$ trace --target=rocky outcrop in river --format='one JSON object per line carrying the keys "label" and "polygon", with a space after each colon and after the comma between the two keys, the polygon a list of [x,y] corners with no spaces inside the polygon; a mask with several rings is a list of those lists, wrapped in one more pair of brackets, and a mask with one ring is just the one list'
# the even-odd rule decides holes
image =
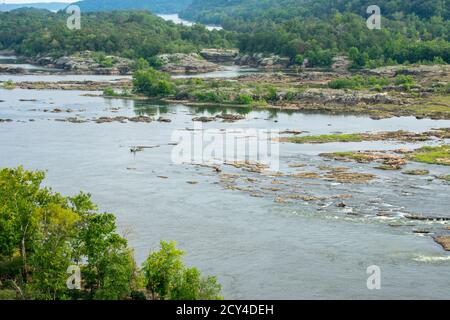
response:
{"label": "rocky outcrop in river", "polygon": [[282,57],[275,55],[266,56],[261,53],[250,55],[242,55],[235,58],[234,62],[238,65],[248,66],[253,67],[267,69],[283,69],[287,68],[290,64],[290,59],[288,58]]}
{"label": "rocky outcrop in river", "polygon": [[46,56],[42,57],[38,57],[32,62],[36,64],[48,67],[60,69],[73,73],[82,74],[120,75],[124,75],[131,74],[132,70],[131,68],[132,62],[131,60],[125,58],[114,56],[101,56],[89,51],[85,51],[83,52],[69,56],[65,56],[58,58],[54,58]]}
{"label": "rocky outcrop in river", "polygon": [[304,100],[317,103],[325,104],[330,103],[348,105],[355,105],[360,103],[373,104],[397,104],[399,105],[403,104],[402,100],[391,96],[386,93],[366,93],[353,91],[351,92],[347,92],[343,90],[325,89],[309,89],[304,92],[298,94],[297,97],[300,100]]}
{"label": "rocky outcrop in river", "polygon": [[207,60],[216,63],[230,63],[234,61],[238,55],[239,54],[239,50],[235,49],[228,49],[230,50],[222,49],[203,49],[200,53],[201,56]]}
{"label": "rocky outcrop in river", "polygon": [[186,54],[182,53],[177,53],[173,54],[162,54],[157,57],[165,64],[161,67],[161,71],[173,73],[204,73],[217,71],[221,69],[219,65],[208,61],[203,58],[199,55],[195,53]]}

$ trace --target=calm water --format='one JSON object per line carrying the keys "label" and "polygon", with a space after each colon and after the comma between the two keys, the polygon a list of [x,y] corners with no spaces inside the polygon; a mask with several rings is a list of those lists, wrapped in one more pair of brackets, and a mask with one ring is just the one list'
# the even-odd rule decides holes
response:
{"label": "calm water", "polygon": [[222,66],[222,70],[218,71],[199,74],[189,74],[173,75],[172,77],[176,79],[179,78],[233,78],[237,77],[241,75],[259,73],[258,69],[252,68],[247,68],[239,66],[231,65],[233,66]]}
{"label": "calm water", "polygon": [[[180,24],[188,26],[192,26],[196,23],[193,22],[181,19],[178,14],[160,14],[158,16],[167,21],[171,21],[175,23],[176,24]],[[214,30],[222,30],[223,28],[219,26],[206,25],[205,27],[209,30],[211,31]]]}
{"label": "calm water", "polygon": [[[51,82],[78,81],[90,81],[103,82],[107,81],[114,82],[126,79],[131,79],[131,76],[119,75],[77,75],[64,73],[57,69],[53,69],[27,64],[18,64],[15,56],[0,56],[0,65],[13,65],[33,72],[30,74],[0,74],[0,82],[11,80],[15,82],[42,82],[40,81]],[[252,68],[246,68],[239,66],[222,66],[222,70],[200,74],[178,74],[173,76],[174,79],[181,78],[233,78],[241,75],[255,73],[259,70]],[[45,74],[36,73],[36,71],[43,71]]]}
{"label": "calm water", "polygon": [[[267,193],[261,198],[236,190],[228,190],[220,183],[218,175],[209,168],[174,164],[171,159],[173,131],[193,128],[192,118],[197,115],[215,115],[223,109],[215,108],[191,108],[180,105],[166,105],[82,96],[82,92],[72,91],[0,90],[0,118],[15,120],[10,123],[0,123],[0,167],[24,166],[29,169],[47,169],[47,184],[63,194],[75,194],[80,190],[89,191],[102,210],[115,212],[121,230],[135,249],[137,261],[142,262],[150,250],[156,248],[160,239],[175,240],[186,253],[186,263],[200,267],[204,273],[217,275],[227,298],[265,299],[338,298],[346,299],[373,298],[414,298],[419,299],[448,298],[450,291],[450,256],[429,238],[412,233],[411,227],[392,228],[390,222],[403,222],[401,217],[404,212],[450,215],[449,185],[421,177],[409,177],[397,172],[381,172],[370,165],[346,163],[355,172],[374,172],[379,178],[366,185],[347,185],[283,178],[289,188],[315,195],[353,194],[353,198],[345,201],[358,216],[349,215],[332,203],[317,204],[304,202],[275,203],[273,194]],[[247,119],[234,123],[216,122],[205,124],[203,128],[232,129],[244,128],[305,130],[313,134],[336,132],[354,132],[396,130],[422,131],[437,127],[450,127],[450,121],[417,120],[413,118],[397,118],[375,121],[365,117],[277,112],[273,111],[227,110],[244,114]],[[328,151],[368,149],[389,149],[412,145],[379,142],[365,143],[314,145],[282,144],[280,148],[280,171],[287,171],[290,163],[305,163],[301,171],[315,170],[318,165],[343,165],[324,161],[317,154]],[[163,116],[172,119],[171,123],[92,123],[74,124],[54,120],[76,115],[90,119],[102,116],[139,115]],[[366,268],[371,265],[381,266],[383,290],[371,291],[366,288]],[[274,178],[245,172],[244,178],[256,178],[259,186],[269,185]],[[133,155],[128,149],[137,145],[161,145]],[[432,175],[449,174],[449,167],[429,166]],[[381,219],[375,215],[381,209],[394,213],[391,219]],[[74,114],[43,112],[54,108],[73,109]],[[438,228],[441,226],[424,224],[416,227]],[[236,169],[224,168],[225,173],[240,172]],[[19,101],[32,98],[38,101]],[[198,181],[194,186],[186,182]]]}

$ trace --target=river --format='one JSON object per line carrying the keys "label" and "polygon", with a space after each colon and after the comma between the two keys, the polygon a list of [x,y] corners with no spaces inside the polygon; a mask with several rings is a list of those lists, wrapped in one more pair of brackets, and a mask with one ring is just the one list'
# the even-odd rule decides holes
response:
{"label": "river", "polygon": [[[171,21],[175,23],[176,24],[180,24],[188,26],[192,26],[196,23],[189,21],[185,20],[180,18],[178,14],[158,14],[158,16],[167,21]],[[208,25],[204,26],[209,30],[211,31],[214,30],[222,30],[223,28],[219,26]]]}
{"label": "river", "polygon": [[[414,233],[408,225],[394,228],[388,224],[402,223],[404,212],[450,215],[449,186],[423,177],[410,177],[397,172],[374,170],[370,164],[345,163],[353,170],[376,173],[377,181],[362,185],[352,185],[280,178],[289,186],[313,194],[353,194],[353,198],[346,201],[348,208],[341,208],[326,202],[319,206],[309,202],[276,203],[270,191],[261,197],[254,197],[242,191],[226,189],[212,168],[173,163],[171,156],[174,132],[193,127],[193,116],[220,114],[222,109],[213,107],[195,108],[181,105],[86,96],[84,91],[13,90],[0,89],[0,119],[11,119],[12,122],[0,123],[0,167],[24,166],[28,169],[47,170],[46,184],[64,194],[74,195],[80,190],[91,193],[102,211],[113,212],[117,217],[119,227],[134,249],[140,264],[151,250],[157,248],[160,239],[175,240],[186,253],[186,264],[199,267],[203,273],[216,275],[223,286],[224,297],[231,299],[417,299],[448,298],[450,291],[450,256],[428,237]],[[420,120],[409,117],[375,120],[362,116],[277,112],[270,110],[228,109],[230,113],[242,113],[246,119],[234,123],[212,122],[203,125],[204,129],[294,129],[308,131],[312,134],[393,130],[423,131],[438,127],[450,127],[450,121]],[[311,145],[280,144],[280,171],[294,170],[287,165],[301,162],[312,170],[319,165],[331,165],[317,154],[328,151],[412,147],[408,144],[388,142]],[[163,116],[173,122],[99,124],[92,122],[77,124],[57,121],[74,114],[84,117],[150,115],[155,118]],[[368,290],[366,268],[374,264],[381,268],[381,290]],[[245,173],[244,178],[258,180],[258,186],[269,186],[275,178],[254,173]],[[429,166],[432,175],[449,174],[449,167]],[[129,147],[138,145],[150,145],[159,147],[132,154]],[[381,209],[391,212],[390,218],[376,216]],[[72,114],[50,112],[56,108],[73,110]],[[224,173],[243,173],[233,168],[224,168]],[[237,183],[244,188],[249,186],[243,179]],[[417,223],[418,228],[430,227],[428,223]],[[349,208],[358,215],[348,215]],[[407,168],[422,167],[414,164]]]}

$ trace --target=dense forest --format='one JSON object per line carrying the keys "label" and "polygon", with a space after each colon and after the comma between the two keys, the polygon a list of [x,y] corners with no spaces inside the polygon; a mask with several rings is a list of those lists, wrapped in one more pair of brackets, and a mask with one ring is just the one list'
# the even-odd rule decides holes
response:
{"label": "dense forest", "polygon": [[232,40],[229,33],[222,31],[209,31],[202,25],[188,27],[168,22],[148,12],[138,11],[125,11],[90,13],[82,14],[82,30],[71,30],[65,26],[68,15],[62,12],[52,13],[48,11],[35,9],[21,9],[10,12],[0,13],[0,49],[14,49],[20,55],[28,56],[45,55],[61,56],[84,50],[98,51],[130,58],[136,58],[140,57],[149,58],[161,53],[184,52],[191,52],[203,47],[229,47]]}
{"label": "dense forest", "polygon": [[282,54],[294,59],[306,57],[316,65],[329,65],[332,57],[340,53],[351,53],[356,66],[373,66],[387,64],[429,61],[441,61],[450,62],[449,28],[450,7],[446,0],[415,0],[411,1],[387,0],[378,1],[383,19],[381,30],[369,30],[366,25],[366,20],[369,16],[366,12],[368,6],[366,1],[358,0],[261,0],[194,0],[192,5],[182,13],[183,18],[209,23],[221,24],[226,30],[233,30],[240,33],[239,48],[247,52],[266,52]]}
{"label": "dense forest", "polygon": [[[405,2],[397,0],[382,0],[378,2],[381,8],[382,21],[380,30],[371,30],[367,26],[366,1],[358,0],[343,1],[339,0],[194,0],[192,4],[182,12],[183,17],[206,23],[221,24],[225,30],[208,31],[202,24],[188,27],[164,21],[149,12],[135,11],[93,12],[83,14],[82,30],[72,31],[65,27],[67,16],[63,11],[56,14],[45,11],[25,9],[0,14],[0,49],[13,49],[24,56],[48,55],[59,56],[85,50],[99,51],[134,59],[141,58],[151,59],[159,53],[192,52],[207,47],[224,48],[237,47],[244,53],[277,54],[291,58],[292,63],[302,63],[306,59],[311,67],[326,67],[332,64],[333,58],[339,55],[348,55],[353,62],[353,68],[374,67],[385,65],[416,63],[450,63],[450,25],[448,0],[416,0]],[[130,8],[130,1],[110,1],[107,8]],[[171,4],[185,8],[189,1],[178,1]],[[159,0],[151,4],[157,6]]]}
{"label": "dense forest", "polygon": [[[325,19],[333,15],[337,12],[344,13],[348,12],[366,16],[366,9],[371,3],[361,0],[193,0],[191,5],[182,13],[183,16],[200,22],[223,24],[228,22],[230,18],[235,19],[242,19],[246,21],[254,21],[263,19],[267,19],[274,22],[282,22],[294,18],[304,18],[313,17]],[[434,16],[440,16],[448,20],[450,17],[450,6],[447,0],[412,0],[408,1],[394,0],[380,0],[373,3],[380,7],[383,15],[388,18],[398,18],[408,15],[413,14],[421,18],[430,18]]]}
{"label": "dense forest", "polygon": [[179,12],[186,9],[191,4],[192,0],[140,0],[139,1],[133,0],[84,0],[79,2],[75,2],[74,4],[79,6],[83,12],[102,11],[127,10],[149,10],[155,13],[174,13]]}

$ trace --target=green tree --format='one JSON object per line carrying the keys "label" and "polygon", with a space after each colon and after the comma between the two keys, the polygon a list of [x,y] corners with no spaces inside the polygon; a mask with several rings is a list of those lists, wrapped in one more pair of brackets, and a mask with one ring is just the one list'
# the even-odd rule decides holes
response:
{"label": "green tree", "polygon": [[132,68],[134,71],[141,70],[145,70],[149,68],[150,66],[149,62],[145,59],[143,58],[139,58],[133,63]]}
{"label": "green tree", "polygon": [[[202,278],[197,269],[186,269],[181,260],[183,251],[176,249],[174,242],[161,242],[161,250],[151,254],[144,265],[143,270],[139,270],[126,240],[118,234],[114,215],[106,213],[99,213],[89,194],[81,193],[73,197],[65,197],[41,185],[45,176],[43,172],[27,171],[20,167],[16,169],[0,169],[0,299],[49,299],[53,300],[72,299],[146,299],[145,288],[156,298],[163,299],[220,299],[220,286],[214,277]],[[82,284],[80,291],[69,290],[66,285],[68,266],[77,265],[81,268]]]}
{"label": "green tree", "polygon": [[215,277],[202,277],[200,271],[195,268],[186,268],[181,259],[184,253],[180,250],[176,248],[176,244],[174,241],[168,242],[161,241],[161,250],[151,253],[143,265],[143,272],[145,279],[146,287],[151,293],[154,299],[157,298],[163,300],[169,299],[176,300],[218,300],[223,299],[220,294],[222,288]]}
{"label": "green tree", "polygon": [[224,298],[220,295],[221,287],[217,282],[217,279],[214,277],[210,277],[202,278],[200,271],[196,268],[189,268],[184,270],[182,274],[177,278],[173,288],[170,292],[170,300],[221,300]]}
{"label": "green tree", "polygon": [[138,93],[143,94],[150,97],[167,96],[174,93],[175,88],[168,75],[153,69],[154,68],[149,68],[145,70],[137,70],[133,75],[133,87],[135,92]]}
{"label": "green tree", "polygon": [[185,252],[176,248],[176,243],[173,241],[170,242],[160,241],[161,251],[151,253],[143,265],[143,270],[146,281],[146,287],[152,294],[154,298],[158,298],[164,301],[168,297],[173,285],[184,268],[181,258]]}

